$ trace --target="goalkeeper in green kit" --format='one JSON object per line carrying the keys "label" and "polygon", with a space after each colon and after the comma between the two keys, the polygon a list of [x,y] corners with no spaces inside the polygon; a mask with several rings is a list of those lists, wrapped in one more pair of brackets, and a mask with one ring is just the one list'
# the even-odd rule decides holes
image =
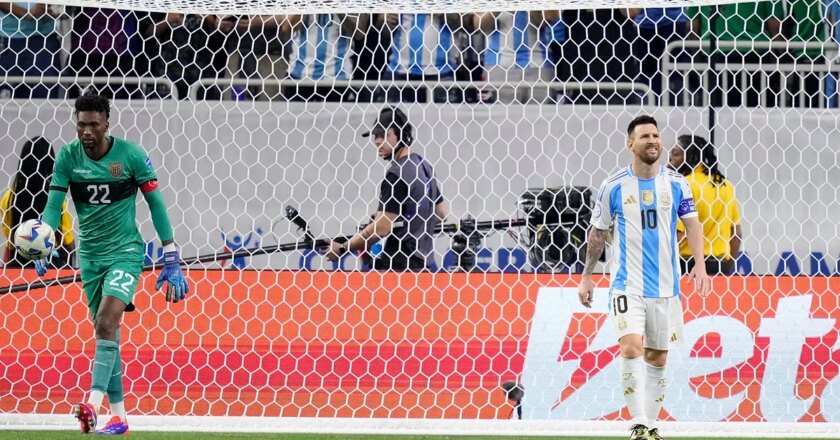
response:
{"label": "goalkeeper in green kit", "polygon": [[[153,223],[164,249],[164,267],[157,281],[157,290],[167,283],[166,300],[174,302],[182,301],[189,289],[180,265],[180,259],[173,238],[173,231],[151,162],[146,154],[138,145],[106,134],[109,127],[110,104],[107,98],[88,94],[75,100],[77,140],[65,146],[58,152],[46,207],[42,219],[55,230],[58,225],[62,204],[69,189],[77,212],[79,227],[79,261],[82,283],[95,328],[96,350],[93,361],[91,390],[88,400],[73,407],[73,414],[79,420],[81,432],[109,435],[123,435],[128,433],[122,379],[122,364],[119,346],[120,336],[119,327],[123,313],[131,302],[143,267],[145,244],[136,226],[136,195],[139,187],[149,207]],[[97,431],[97,415],[106,394],[108,398],[112,417],[104,427]],[[36,269],[40,277],[46,273],[48,261],[36,261]]]}

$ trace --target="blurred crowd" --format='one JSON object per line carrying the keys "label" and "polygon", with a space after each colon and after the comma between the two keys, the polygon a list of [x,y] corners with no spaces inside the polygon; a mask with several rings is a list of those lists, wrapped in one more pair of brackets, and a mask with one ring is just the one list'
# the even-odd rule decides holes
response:
{"label": "blurred crowd", "polygon": [[[39,81],[38,77],[110,77],[112,84],[99,89],[117,99],[133,97],[166,97],[171,91],[168,86],[131,78],[169,78],[180,100],[193,96],[200,99],[286,100],[448,102],[640,102],[641,93],[628,87],[598,91],[545,86],[557,82],[638,83],[660,98],[670,94],[670,103],[699,104],[698,92],[709,86],[697,75],[676,71],[662,78],[662,60],[668,43],[676,41],[713,41],[718,50],[683,48],[669,52],[670,62],[704,62],[800,66],[797,72],[779,71],[766,80],[762,73],[751,73],[744,78],[719,74],[713,99],[717,105],[782,105],[784,100],[798,106],[837,105],[836,75],[812,67],[838,65],[837,45],[840,40],[840,0],[777,0],[702,7],[500,12],[457,14],[343,14],[228,16],[145,12],[83,7],[49,7],[40,3],[0,3],[1,36],[0,68],[5,77],[26,76],[29,82],[3,81],[0,97],[31,98],[73,98],[82,92],[76,85]],[[824,49],[752,48],[755,41],[826,43]],[[520,88],[453,87],[448,80],[507,82]],[[345,87],[330,82],[350,79],[381,80],[366,87]],[[746,46],[731,48],[723,42],[746,41]],[[759,90],[770,87],[770,99],[761,99]],[[411,80],[438,85],[428,89]],[[410,82],[392,87],[391,80]],[[806,99],[791,98],[802,91]]]}

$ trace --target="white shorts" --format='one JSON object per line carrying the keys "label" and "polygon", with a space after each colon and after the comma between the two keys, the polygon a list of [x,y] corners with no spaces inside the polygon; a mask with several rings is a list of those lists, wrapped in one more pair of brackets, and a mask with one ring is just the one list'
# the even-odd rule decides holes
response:
{"label": "white shorts", "polygon": [[637,295],[629,295],[622,292],[615,292],[610,294],[610,311],[619,339],[628,334],[638,334],[644,336],[644,347],[658,350],[668,350],[670,343],[680,342],[683,338],[683,311],[680,297],[660,298],[647,298]]}

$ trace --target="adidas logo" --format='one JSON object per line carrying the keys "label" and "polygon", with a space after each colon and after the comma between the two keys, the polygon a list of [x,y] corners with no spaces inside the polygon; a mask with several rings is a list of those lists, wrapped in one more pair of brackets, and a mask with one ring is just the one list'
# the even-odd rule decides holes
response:
{"label": "adidas logo", "polygon": [[662,403],[664,401],[664,397],[666,396],[662,395],[654,401],[657,403]]}
{"label": "adidas logo", "polygon": [[633,387],[628,387],[624,390],[624,395],[627,396],[625,395],[633,394],[635,391]]}
{"label": "adidas logo", "polygon": [[678,338],[676,333],[672,333],[672,335],[670,339],[670,342],[675,342],[679,339]]}
{"label": "adidas logo", "polygon": [[630,195],[629,197],[625,199],[623,203],[624,205],[637,204],[637,201],[634,195]]}

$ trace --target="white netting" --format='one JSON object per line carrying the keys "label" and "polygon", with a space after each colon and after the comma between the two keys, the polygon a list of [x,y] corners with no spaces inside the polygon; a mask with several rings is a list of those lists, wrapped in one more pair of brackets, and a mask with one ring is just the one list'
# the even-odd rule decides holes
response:
{"label": "white netting", "polygon": [[[271,247],[268,255],[226,257],[188,267],[193,290],[185,302],[170,306],[153,288],[155,277],[147,272],[134,298],[138,311],[125,314],[123,354],[129,414],[149,416],[212,416],[469,419],[518,417],[503,386],[524,385],[523,419],[623,420],[628,415],[620,392],[615,331],[607,316],[607,278],[602,279],[592,311],[578,305],[575,292],[594,192],[604,179],[629,162],[626,129],[631,118],[646,113],[658,119],[664,142],[663,165],[683,134],[701,136],[716,146],[717,165],[733,188],[739,212],[716,217],[724,236],[709,248],[738,274],[714,278],[715,294],[703,301],[684,283],[686,342],[669,353],[669,389],[662,416],[677,422],[798,422],[790,429],[817,432],[814,422],[840,422],[840,303],[840,230],[837,87],[840,3],[813,0],[717,5],[668,1],[621,9],[590,9],[592,2],[566,2],[561,12],[545,2],[503,2],[520,12],[479,12],[503,7],[497,2],[109,2],[123,11],[81,2],[49,8],[14,6],[2,21],[0,136],[0,181],[13,184],[25,143],[41,136],[55,149],[75,139],[72,100],[87,88],[114,98],[110,133],[140,143],[156,169],[183,257]],[[88,391],[94,335],[79,283],[0,295],[0,413],[65,413]],[[287,205],[295,207],[316,238],[354,235],[375,210],[387,164],[380,160],[368,131],[387,102],[402,109],[413,126],[413,147],[431,166],[449,210],[443,232],[434,236],[429,272],[371,271],[369,262],[348,254],[335,264],[324,259],[288,217]],[[145,202],[139,197],[138,216],[149,265],[162,254]],[[35,273],[11,262],[0,271],[3,286],[35,279]],[[5,198],[2,213],[17,209],[12,196]],[[739,216],[742,239],[729,237]],[[628,6],[618,2],[598,2],[599,7]],[[75,274],[73,260],[59,275]]]}
{"label": "white netting", "polygon": [[[390,0],[386,2],[379,0],[309,0],[304,2],[293,0],[232,0],[228,1],[206,0],[158,0],[153,2],[132,0],[109,0],[101,2],[89,1],[58,1],[50,4],[134,10],[141,11],[176,12],[206,14],[302,14],[333,13],[381,13],[386,12],[419,13],[466,12],[508,10],[545,10],[556,9],[559,5],[564,9],[607,8],[672,7],[696,5],[700,3],[687,0],[649,0],[634,2],[623,0],[567,0],[560,5],[556,2],[544,0],[467,0],[457,1],[427,0],[423,1],[409,0]],[[735,3],[733,0],[718,2],[703,2],[703,4]]]}

